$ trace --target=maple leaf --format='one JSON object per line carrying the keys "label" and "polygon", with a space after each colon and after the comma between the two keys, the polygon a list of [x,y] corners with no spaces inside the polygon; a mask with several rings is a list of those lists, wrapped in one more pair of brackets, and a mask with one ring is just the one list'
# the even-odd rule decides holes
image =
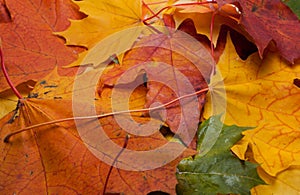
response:
{"label": "maple leaf", "polygon": [[34,97],[36,97],[44,99],[59,99],[72,100],[73,90],[74,77],[64,76],[59,76],[57,69],[58,68],[54,68],[50,73],[41,80],[40,81],[36,83],[35,87],[31,91],[29,96]]}
{"label": "maple leaf", "polygon": [[[252,126],[257,128],[250,131],[243,132],[244,138],[236,145],[231,149],[242,159],[246,159],[245,152],[249,147],[253,153],[253,158],[269,175],[273,176],[293,165],[299,165],[300,161],[299,149],[300,149],[299,140],[300,136],[298,127],[300,126],[299,97],[300,90],[297,86],[293,84],[293,80],[299,77],[300,65],[290,66],[276,53],[269,53],[262,61],[257,53],[253,54],[245,61],[239,59],[229,38],[228,38],[225,50],[218,64],[221,75],[225,85],[226,97],[222,97],[220,81],[217,77],[213,79],[214,94],[221,98],[225,98],[227,105],[227,109],[225,119],[225,123],[230,124],[235,124],[243,126]],[[210,107],[212,103],[209,99],[205,107],[204,116],[210,117]]]}
{"label": "maple leaf", "polygon": [[[4,117],[6,115],[13,110],[17,108],[16,107],[18,101],[18,97],[10,90],[6,90],[0,93],[0,101],[1,107],[0,114],[0,118]],[[29,81],[24,83],[23,83],[18,86],[17,89],[20,93],[24,97],[28,95],[31,90],[32,90],[31,87],[32,86],[36,85],[34,81]]]}
{"label": "maple leaf", "polygon": [[[177,192],[180,194],[191,194],[199,192],[206,194],[214,194],[218,193],[225,194],[233,193],[242,194],[248,194],[251,188],[259,184],[263,184],[264,183],[259,177],[256,171],[256,165],[249,162],[243,162],[246,164],[242,164],[241,161],[230,152],[230,148],[243,136],[241,134],[247,127],[230,126],[224,125],[220,120],[220,116],[214,116],[203,122],[199,127],[197,149],[202,151],[202,147],[206,147],[207,143],[203,143],[207,136],[214,137],[214,136],[218,137],[216,141],[207,153],[203,154],[201,152],[193,158],[183,159],[178,166],[177,176],[179,183],[177,186]],[[219,129],[221,129],[219,133]]]}
{"label": "maple leaf", "polygon": [[[72,102],[69,95],[63,96],[59,99],[54,99],[50,95],[58,96],[60,92],[68,91],[74,87],[71,85],[66,85],[65,81],[72,80],[64,76],[61,80],[54,70],[51,74],[41,81],[36,83],[36,87],[42,92],[35,95],[40,99],[32,98],[21,100],[22,106],[20,106],[19,115],[11,125],[6,122],[13,116],[12,112],[1,120],[0,143],[0,193],[57,193],[61,194],[78,193],[90,193],[95,194],[103,191],[104,184],[110,167],[94,155],[82,140],[82,135],[78,132],[73,120],[68,120],[62,123],[56,122],[47,125],[34,128],[21,132],[17,131],[28,126],[61,119],[73,117]],[[145,194],[152,191],[164,191],[174,195],[176,182],[175,173],[176,167],[181,158],[194,154],[193,150],[188,149],[182,154],[169,163],[163,166],[153,170],[131,171],[114,168],[111,173],[106,192],[116,193],[135,194]],[[162,135],[159,131],[150,136],[144,137],[136,136],[132,135],[129,139],[126,149],[133,150],[152,150],[164,144],[169,143]],[[99,120],[110,140],[119,145],[123,145],[127,133],[119,127],[113,117],[107,117]],[[99,113],[106,112],[111,112],[110,106],[112,89],[105,88],[101,99],[96,100],[97,109]],[[145,87],[142,87],[132,94],[131,103],[136,107],[140,107],[144,105],[145,101]],[[89,119],[83,123],[86,132],[94,132],[95,128],[93,121],[95,119]],[[103,158],[115,158],[115,156],[110,156],[110,149],[103,151],[97,151],[103,154]],[[173,152],[179,148],[184,148],[180,143],[170,143]],[[148,122],[146,117],[141,118],[139,117],[134,120],[141,122]],[[53,90],[45,94],[44,91],[49,85],[57,87],[49,88]],[[162,161],[170,155],[160,153]],[[122,158],[116,164],[117,167],[123,163]],[[108,140],[100,141],[98,143],[107,143]],[[84,104],[86,109],[89,110],[89,105]],[[135,163],[129,166],[135,167]],[[149,161],[149,166],[153,162]],[[146,167],[148,162],[144,162]],[[3,143],[4,140],[9,143]]]}
{"label": "maple leaf", "polygon": [[240,23],[243,27],[253,39],[255,44],[257,45],[260,56],[262,57],[266,48],[273,41],[281,55],[291,63],[300,58],[300,39],[297,30],[294,29],[300,29],[300,24],[298,19],[296,15],[283,3],[279,0],[244,0],[240,1],[234,0],[217,0],[218,4],[223,5],[227,3],[238,4],[241,9],[242,17]]}
{"label": "maple leaf", "polygon": [[[155,102],[166,103],[175,98],[206,88],[207,86],[206,80],[208,80],[214,65],[214,62],[206,48],[199,44],[195,44],[197,40],[180,31],[172,32],[172,29],[169,29],[171,36],[162,33],[150,35],[140,39],[134,46],[134,48],[127,52],[121,64],[116,66],[101,76],[100,84],[100,92],[102,84],[110,86],[116,85],[117,80],[119,84],[133,82],[136,77],[134,74],[145,72],[147,77],[147,84],[148,90],[146,107],[150,107],[151,104]],[[168,109],[166,122],[175,134],[180,124],[187,127],[179,137],[186,143],[192,137],[194,137],[192,127],[197,126],[200,114],[197,110],[201,110],[205,95],[199,95],[198,102],[200,103],[195,111],[188,102],[195,99],[180,102],[188,109],[182,112],[180,106],[173,106]],[[122,81],[118,80],[121,75],[130,75]],[[189,48],[185,47],[189,44]]]}
{"label": "maple leaf", "polygon": [[[143,25],[142,18],[142,6],[141,1],[131,0],[114,0],[110,1],[104,0],[92,0],[88,1],[74,1],[80,7],[80,11],[84,12],[88,16],[81,20],[75,20],[71,21],[71,26],[64,32],[56,33],[62,36],[66,39],[68,45],[78,45],[86,47],[88,49],[92,48],[97,43],[102,40],[109,35],[123,30],[129,28]],[[124,34],[122,37],[128,41],[123,42],[124,47],[130,47],[139,35],[140,31],[137,30],[136,32],[129,34]],[[107,53],[113,53],[115,48],[118,46],[118,40],[111,44],[106,46]],[[77,66],[85,57],[88,51],[81,53],[79,59],[75,62],[68,66]],[[108,56],[102,60],[106,60]]]}
{"label": "maple leaf", "polygon": [[[69,24],[68,18],[78,19],[81,18],[81,14],[77,11],[77,9],[69,0],[48,2],[44,1],[38,1],[34,2],[27,0],[20,2],[22,3],[12,0],[8,0],[4,3],[8,15],[12,18],[9,22],[0,23],[0,37],[2,41],[2,46],[7,69],[12,81],[16,86],[21,83],[26,81],[39,79],[43,77],[56,66],[60,67],[68,64],[75,60],[77,52],[75,48],[67,48],[62,40],[52,34],[53,31],[60,31],[66,29]],[[1,91],[5,90],[9,88],[1,71],[0,76],[0,85],[2,86]],[[58,72],[66,74],[74,71],[60,68]],[[28,76],[30,73],[30,79]]]}
{"label": "maple leaf", "polygon": [[160,11],[160,10],[165,8],[165,7],[173,5],[177,0],[166,0],[162,1],[158,0],[143,0],[142,3],[142,7],[143,15],[145,16],[150,15],[156,15],[154,14]]}
{"label": "maple leaf", "polygon": [[97,43],[105,37],[115,32],[121,31],[122,29],[137,26],[142,24],[141,19],[142,18],[141,7],[142,7],[140,1],[136,1],[132,0],[128,1],[122,0],[123,1],[112,0],[114,1],[96,0],[91,0],[87,1],[74,2],[79,6],[81,11],[89,16],[79,21],[73,20],[70,27],[65,32],[59,33],[66,38],[67,44],[74,45],[81,45],[90,48],[96,43]]}
{"label": "maple leaf", "polygon": [[252,189],[251,194],[255,195],[262,194],[299,194],[300,190],[299,186],[300,178],[300,167],[298,166],[291,166],[290,168],[278,174],[276,178],[272,177],[266,173],[260,168],[258,170],[259,175],[265,180],[268,185],[264,185],[256,186],[256,187]]}
{"label": "maple leaf", "polygon": [[[242,31],[237,24],[240,19],[240,13],[235,5],[229,4],[218,7],[218,5],[213,2],[209,3],[207,0],[206,4],[196,4],[196,1],[189,2],[185,3],[181,6],[176,6],[176,10],[173,14],[174,19],[176,22],[176,29],[186,20],[191,19],[193,22],[197,31],[197,33],[203,35],[207,37],[212,41],[214,45],[216,45],[221,27],[225,24],[239,31]],[[212,27],[213,24],[213,29]]]}

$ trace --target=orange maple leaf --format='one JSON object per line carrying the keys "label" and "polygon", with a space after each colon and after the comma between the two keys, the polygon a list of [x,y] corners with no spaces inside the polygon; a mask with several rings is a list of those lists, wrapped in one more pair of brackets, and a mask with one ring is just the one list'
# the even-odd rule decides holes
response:
{"label": "orange maple leaf", "polygon": [[[1,193],[55,193],[64,194],[75,193],[79,194],[88,193],[102,193],[110,167],[104,159],[112,160],[117,157],[113,155],[111,148],[102,151],[98,146],[104,143],[112,142],[120,147],[124,144],[124,139],[128,133],[121,128],[112,116],[95,120],[96,117],[84,120],[81,124],[69,119],[64,122],[54,122],[60,119],[73,117],[72,102],[68,93],[60,99],[54,99],[49,94],[56,96],[62,92],[71,90],[73,85],[65,85],[65,81],[72,80],[66,77],[61,79],[53,72],[43,80],[37,83],[36,87],[40,89],[42,93],[35,95],[38,97],[21,100],[19,115],[10,125],[6,123],[13,116],[12,112],[0,121],[1,130],[0,135],[0,149],[1,153],[0,174]],[[154,191],[162,191],[174,194],[177,181],[175,176],[176,166],[182,158],[195,153],[192,149],[187,149],[177,142],[170,142],[157,130],[152,136],[143,137],[134,135],[130,136],[126,149],[133,151],[151,151],[165,144],[169,143],[171,150],[156,154],[158,161],[165,160],[177,150],[182,148],[184,153],[174,158],[174,160],[158,168],[148,170],[139,166],[136,160],[132,158],[124,151],[116,161],[116,167],[112,171],[109,178],[106,192],[132,194],[144,194]],[[101,99],[95,100],[96,108],[98,113],[104,113],[111,112],[111,97],[112,89],[105,87]],[[145,87],[139,87],[131,96],[130,104],[137,108],[144,106],[146,92]],[[108,138],[102,137],[92,145],[84,141],[83,136],[90,133],[95,134],[90,139],[96,138],[95,130],[98,129],[94,122],[101,124]],[[50,121],[55,121],[50,124],[20,131],[20,129],[33,125]],[[134,120],[141,123],[149,122],[149,118],[133,115]],[[142,163],[144,167],[150,166],[157,161],[154,157]],[[48,94],[43,92],[47,87],[47,83],[54,87]],[[119,168],[123,166],[132,167],[137,171],[124,170]],[[89,106],[82,98],[84,108],[89,110]],[[86,133],[78,132],[80,124]],[[100,158],[95,156],[95,152],[100,153]],[[124,160],[129,159],[130,164],[126,164]]]}
{"label": "orange maple leaf", "polygon": [[[10,17],[10,21],[2,22],[0,24],[0,37],[2,41],[2,46],[7,69],[13,83],[16,85],[26,81],[40,79],[46,75],[56,66],[60,67],[68,64],[75,60],[77,56],[77,52],[75,48],[68,48],[64,45],[64,41],[51,33],[54,31],[60,31],[66,29],[69,25],[68,18],[78,19],[82,17],[77,8],[70,0],[46,2],[48,1],[34,2],[26,0],[21,3],[13,0],[7,0],[5,6],[6,15]],[[1,71],[0,76],[0,85],[2,86],[1,91],[5,90],[9,88]],[[64,69],[59,68],[59,72],[66,74],[75,71],[70,69]],[[28,76],[30,73],[30,79]],[[3,8],[3,3],[1,7]]]}

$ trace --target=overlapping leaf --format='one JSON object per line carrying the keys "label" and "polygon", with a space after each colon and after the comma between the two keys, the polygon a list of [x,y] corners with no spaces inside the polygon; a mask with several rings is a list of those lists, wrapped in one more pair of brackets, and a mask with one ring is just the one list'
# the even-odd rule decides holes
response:
{"label": "overlapping leaf", "polygon": [[[1,107],[0,114],[0,118],[4,117],[6,115],[13,110],[16,109],[16,104],[17,106],[18,99],[14,93],[10,90],[7,90],[0,93],[0,101]],[[35,82],[33,81],[28,81],[18,86],[18,90],[25,98],[32,89],[31,86],[32,88],[35,84]]]}
{"label": "overlapping leaf", "polygon": [[[7,15],[12,18],[11,20],[0,23],[0,37],[2,41],[2,45],[5,63],[9,74],[13,83],[16,85],[26,81],[39,79],[45,76],[56,66],[60,67],[68,64],[75,60],[77,51],[75,48],[67,48],[64,44],[63,40],[53,35],[53,31],[61,31],[67,28],[69,24],[68,18],[81,19],[81,14],[77,11],[77,7],[68,0],[60,1],[53,1],[49,2],[43,1],[37,1],[33,2],[28,0],[20,2],[12,0],[7,0],[4,7]],[[1,71],[0,76],[1,91],[5,90],[9,88]],[[63,69],[59,68],[59,72],[66,74],[72,72],[73,70]]]}
{"label": "overlapping leaf", "polygon": [[265,179],[268,185],[263,185],[255,187],[251,192],[253,195],[266,194],[299,194],[300,190],[299,184],[300,182],[300,167],[298,166],[293,166],[288,169],[278,174],[277,178],[272,177],[265,173],[262,169],[258,169],[258,171],[261,176],[261,177]]}
{"label": "overlapping leaf", "polygon": [[[8,143],[3,143],[4,139],[7,135],[12,134],[20,129],[28,126],[58,119],[73,117],[72,102],[69,95],[64,96],[60,99],[56,98],[61,91],[70,91],[73,85],[65,86],[66,78],[59,80],[56,74],[52,73],[48,77],[37,83],[37,88],[40,88],[41,92],[34,95],[38,98],[33,98],[21,100],[22,104],[19,115],[12,124],[5,124],[12,117],[12,113],[1,119],[0,170],[0,192],[5,194],[18,193],[50,193],[69,194],[75,193],[79,194],[90,193],[94,194],[102,193],[105,180],[110,166],[104,163],[93,155],[83,142],[77,131],[73,121],[66,121],[36,128],[15,134],[9,137]],[[154,170],[144,171],[129,171],[118,169],[113,169],[107,188],[107,192],[114,193],[137,194],[145,194],[152,191],[164,191],[174,195],[176,182],[175,173],[176,165],[182,157],[195,153],[188,149],[185,153],[166,165]],[[131,150],[151,150],[169,142],[157,131],[152,135],[147,137],[131,136],[129,139],[127,148]],[[112,117],[108,117],[99,120],[109,138],[116,144],[122,146],[124,143],[126,132],[120,128]],[[99,112],[107,112],[111,111],[110,104],[111,89],[106,88],[103,93],[103,97],[95,102]],[[144,105],[145,101],[145,89],[140,88],[132,95],[131,102],[136,107],[140,107]],[[95,127],[89,122],[94,120],[92,119],[85,121],[85,129],[88,131],[94,131]],[[183,147],[178,143],[171,143],[173,149]],[[45,94],[46,86],[57,86],[49,89],[54,90]],[[136,118],[139,122],[147,122],[148,118]],[[86,103],[85,109],[89,109]],[[102,151],[106,157],[106,151]],[[55,97],[50,97],[51,93]]]}
{"label": "overlapping leaf", "polygon": [[[236,8],[226,3],[234,3],[242,14],[241,21],[232,15],[216,15],[212,37],[215,44],[220,28],[224,23],[238,30],[258,46],[260,57],[267,56],[262,61],[257,54],[251,55],[247,61],[239,60],[230,41],[218,65],[222,74],[226,88],[228,104],[225,123],[243,126],[253,126],[255,129],[244,132],[244,138],[232,149],[242,159],[248,159],[260,163],[259,174],[270,186],[257,186],[251,192],[255,194],[276,193],[299,193],[298,179],[290,180],[299,177],[300,147],[299,78],[299,65],[289,66],[279,55],[293,62],[299,57],[299,42],[297,26],[299,22],[286,6],[278,1],[255,1],[218,0],[220,8],[213,6],[172,6],[177,1],[124,1],[89,0],[76,2],[87,17],[80,21],[72,21],[72,27],[67,31],[61,33],[70,45],[80,45],[89,49],[110,35],[131,27],[150,25],[157,21],[174,28],[174,18],[178,28],[192,35],[197,41],[188,42],[184,39],[176,42],[177,34],[166,29],[167,35],[161,33],[145,37],[131,50],[102,79],[99,87],[101,94],[93,99],[98,113],[111,112],[112,88],[103,88],[103,84],[114,86],[121,75],[130,73],[135,75],[118,86],[118,91],[124,85],[134,81],[137,69],[139,76],[144,75],[144,85],[137,88],[130,98],[130,109],[138,109],[150,106],[154,102],[166,103],[180,96],[190,94],[190,90],[185,91],[184,85],[190,82],[195,91],[208,87],[205,82],[209,78],[213,64],[209,53],[203,48],[191,62],[182,56],[194,52],[193,47],[203,41],[207,44],[207,39],[199,36],[197,32],[209,37],[212,12],[220,14],[223,5]],[[19,132],[9,138],[9,143],[0,143],[0,193],[32,193],[93,194],[102,192],[109,166],[102,162],[89,151],[77,131],[73,121],[66,121]],[[63,31],[68,24],[67,18],[79,19],[83,16],[77,12],[77,8],[70,1],[38,2],[27,1],[17,2],[0,0],[0,30],[7,67],[16,85],[26,80],[40,78],[45,75],[57,65],[65,65],[74,60],[77,49],[66,49],[61,40],[51,35],[52,31]],[[71,98],[79,99],[85,104],[85,93],[81,96],[74,96],[73,77],[58,77],[56,69],[51,74],[38,82],[29,99],[23,100],[19,115],[12,124],[5,124],[15,113],[11,113],[1,120],[0,142],[9,134],[30,125],[73,116]],[[176,165],[182,157],[193,154],[191,150],[187,151],[167,165],[151,171],[132,172],[114,168],[108,184],[107,193],[143,194],[158,190],[174,194],[177,180],[174,176]],[[144,137],[130,136],[127,148],[131,150],[151,150],[167,143],[166,139],[157,130],[153,135]],[[178,102],[168,107],[167,123],[174,132],[183,117],[185,127],[199,122],[199,114],[179,111]],[[121,147],[127,134],[111,116],[99,120],[110,140]],[[236,183],[240,188],[232,191],[230,178],[223,177],[226,185],[218,178],[213,182],[221,182],[222,193],[245,193],[255,184]],[[179,188],[182,192],[203,187],[198,181],[181,178]],[[107,50],[100,63],[114,54],[115,48],[121,41],[115,40],[112,45],[108,42],[105,47],[97,48]],[[125,48],[129,48],[139,35],[140,31],[124,34]],[[146,123],[150,121],[145,113],[131,114],[133,120],[140,123]],[[226,147],[221,156],[232,162],[233,155],[229,154],[229,146],[225,139],[219,139]],[[83,123],[87,133],[95,131],[98,127],[91,125],[91,119]],[[222,90],[213,78],[213,92],[218,96]],[[279,54],[265,52],[268,45],[277,47]],[[177,70],[189,79],[184,82],[177,80]],[[156,81],[166,77],[172,89]],[[168,12],[162,12],[151,20],[142,21],[162,9]],[[175,149],[183,146],[178,143],[171,143],[174,149],[164,156],[172,155]],[[197,109],[201,110],[204,102],[203,93],[196,102],[200,104]],[[206,117],[210,116],[211,101],[205,106]],[[236,161],[236,167],[244,167],[250,164]],[[162,67],[162,64],[172,65],[167,68],[155,70],[151,67]],[[105,150],[102,158],[115,158]],[[188,107],[189,103],[186,99],[178,101]],[[204,161],[194,169],[202,168],[206,165]],[[249,173],[257,177],[253,166]],[[224,170],[224,166],[211,165],[215,168]],[[182,47],[183,54],[173,51]],[[139,66],[150,61],[152,66]],[[122,96],[117,100],[120,104],[124,100]],[[80,108],[90,109],[90,105],[85,105]],[[193,188],[184,189],[184,183]],[[211,192],[210,187],[205,187],[204,191]],[[190,165],[202,158],[198,156]],[[190,135],[188,130],[181,138]],[[160,31],[151,26],[154,33]],[[232,133],[236,142],[239,137]],[[180,167],[190,171],[191,167]],[[117,166],[124,163],[117,160]],[[201,67],[201,71],[197,70],[197,64]],[[89,86],[82,85],[80,90]],[[155,119],[159,125],[161,121]],[[134,162],[130,166],[135,167]],[[241,25],[235,22],[240,21]]]}
{"label": "overlapping leaf", "polygon": [[63,35],[67,40],[67,44],[74,45],[81,45],[90,48],[96,43],[112,33],[120,31],[125,28],[137,26],[142,24],[141,21],[142,15],[141,10],[142,6],[140,1],[131,0],[129,1],[121,0],[123,1],[112,0],[114,1],[96,0],[92,0],[90,1],[80,1],[75,3],[80,7],[80,10],[89,16],[83,19],[78,21],[74,20],[68,30],[59,34]]}
{"label": "overlapping leaf", "polygon": [[[145,72],[149,82],[147,83],[148,87],[147,100],[146,107],[150,107],[151,104],[155,102],[166,103],[178,97],[189,94],[207,87],[206,79],[208,79],[214,63],[208,51],[202,46],[197,44],[197,40],[182,32],[171,32],[171,36],[162,33],[150,35],[143,38],[135,45],[133,49],[127,52],[121,65],[117,65],[111,70],[102,76],[102,84],[114,86],[121,74],[128,75],[138,72]],[[187,140],[195,130],[191,128],[197,126],[200,114],[194,113],[193,108],[186,109],[187,112],[181,111],[180,106],[173,106],[168,109],[166,122],[170,127],[173,132],[177,131],[179,124],[184,124],[187,128],[184,133],[180,135],[183,140]],[[200,111],[203,104],[204,94],[199,95],[199,106]],[[192,98],[184,103],[180,102],[181,106],[190,106],[189,101],[194,101]],[[132,82],[136,76],[131,76],[124,82]]]}
{"label": "overlapping leaf", "polygon": [[[233,28],[237,28],[240,30],[237,24],[240,19],[240,14],[235,6],[230,4],[218,7],[218,5],[213,3],[209,4],[205,4],[184,6],[178,6],[176,12],[173,13],[173,16],[176,22],[176,27],[178,27],[184,20],[188,19],[192,19],[198,34],[204,35],[210,39],[212,38],[212,42],[216,45],[218,38],[221,26],[225,24]],[[214,16],[214,25],[212,30],[211,25],[213,14]],[[196,3],[196,1],[191,1],[191,3]],[[218,10],[218,12],[215,11]]]}
{"label": "overlapping leaf", "polygon": [[[114,0],[110,1],[104,0],[93,0],[89,1],[80,1],[75,3],[80,7],[80,11],[84,12],[88,16],[81,20],[73,20],[70,27],[65,32],[57,33],[66,38],[68,45],[78,45],[86,47],[88,49],[92,48],[97,43],[102,40],[106,37],[114,33],[119,32],[125,29],[129,28],[143,25],[142,20],[142,6],[141,1],[131,0]],[[125,48],[129,48],[140,34],[137,30],[134,34],[124,34],[124,39],[128,41],[122,42]],[[114,46],[110,45],[113,43],[107,44],[106,49],[109,56],[114,52],[115,47],[117,47],[120,41],[113,42]],[[83,52],[78,60],[69,66],[78,66],[88,52]],[[103,61],[107,59],[107,55],[103,60]]]}
{"label": "overlapping leaf", "polygon": [[[253,151],[254,160],[259,163],[264,170],[272,176],[276,176],[280,172],[286,169],[292,165],[299,165],[300,161],[300,157],[299,153],[300,147],[300,136],[299,132],[300,120],[300,108],[298,103],[300,100],[300,88],[293,84],[294,80],[300,76],[300,65],[290,66],[276,53],[269,53],[264,60],[260,59],[257,53],[252,55],[245,61],[239,59],[229,38],[226,48],[218,64],[219,70],[225,85],[226,93],[226,97],[219,97],[227,100],[227,106],[225,120],[226,124],[233,124],[257,127],[253,130],[244,132],[244,138],[237,145],[233,147],[233,150],[240,158],[245,159],[245,153],[248,147]],[[212,85],[214,89],[215,95],[218,95],[220,89],[219,80],[214,80]],[[217,103],[215,102],[208,102],[205,107],[206,111],[206,117],[208,117],[211,104]]]}
{"label": "overlapping leaf", "polygon": [[289,6],[289,7],[298,17],[300,20],[300,2],[296,0],[283,0],[284,3],[288,6]]}
{"label": "overlapping leaf", "polygon": [[248,162],[242,162],[230,152],[230,148],[242,137],[241,133],[248,128],[244,128],[236,126],[230,126],[224,125],[220,120],[220,116],[215,116],[200,124],[198,135],[198,150],[203,149],[200,147],[206,147],[203,141],[206,136],[212,137],[216,136],[218,137],[216,141],[208,152],[202,155],[201,152],[192,159],[192,158],[182,160],[178,166],[178,171],[177,176],[179,183],[177,186],[177,190],[178,194],[214,194],[219,193],[224,194],[228,194],[232,193],[237,194],[249,194],[251,188],[259,184],[263,184],[263,181],[259,177],[256,171],[256,165]]}
{"label": "overlapping leaf", "polygon": [[[260,56],[262,57],[267,46],[275,43],[276,47],[282,56],[290,62],[292,63],[296,60],[300,58],[300,39],[298,35],[299,34],[298,30],[294,30],[300,28],[299,20],[295,14],[280,0],[246,0],[242,1],[230,0],[216,0],[221,5],[228,3],[233,3],[238,4],[241,8],[242,15],[241,24],[253,39],[258,48]],[[270,42],[274,41],[274,43]]]}

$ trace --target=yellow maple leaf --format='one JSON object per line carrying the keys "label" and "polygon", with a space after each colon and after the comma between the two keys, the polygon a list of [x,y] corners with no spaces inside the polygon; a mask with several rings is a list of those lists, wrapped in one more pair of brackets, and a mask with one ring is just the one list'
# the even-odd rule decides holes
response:
{"label": "yellow maple leaf", "polygon": [[[57,33],[56,34],[65,37],[67,45],[78,45],[86,47],[88,49],[92,48],[96,44],[108,36],[116,32],[119,32],[125,29],[129,28],[143,25],[142,18],[142,8],[141,1],[131,0],[91,0],[87,1],[73,1],[80,7],[80,11],[89,16],[81,20],[72,20],[71,25],[66,31]],[[139,30],[130,34],[123,34],[123,38],[130,47],[139,35],[140,34]],[[106,49],[109,56],[114,50],[118,45],[119,40],[115,40],[115,45],[109,45]],[[79,65],[84,58],[87,52],[82,52],[78,60],[70,65],[69,66],[74,66]]]}
{"label": "yellow maple leaf", "polygon": [[259,175],[270,185],[260,185],[252,189],[251,192],[252,195],[269,194],[282,194],[295,195],[300,194],[300,185],[299,187],[300,179],[300,167],[298,166],[294,166],[278,174],[277,178],[272,177],[265,173],[262,169],[258,169],[258,171]]}
{"label": "yellow maple leaf", "polygon": [[162,9],[168,6],[172,6],[174,3],[178,1],[179,0],[143,0],[143,12],[145,15],[150,14],[150,16],[158,12]]}
{"label": "yellow maple leaf", "polygon": [[[269,175],[274,176],[293,165],[300,165],[300,90],[297,86],[293,84],[293,80],[300,77],[300,64],[292,66],[288,64],[276,53],[269,52],[262,61],[257,53],[253,54],[245,61],[241,60],[238,56],[230,39],[228,38],[225,50],[218,64],[219,71],[221,72],[225,86],[227,107],[224,122],[228,124],[235,124],[241,126],[252,126],[257,128],[242,133],[245,135],[241,141],[231,149],[242,159],[245,159],[245,153],[248,148],[252,149],[254,159]],[[212,103],[208,97],[208,102],[205,107],[205,117],[211,116],[211,107]],[[217,93],[220,88],[218,86],[220,82],[216,80],[212,80],[212,86]]]}
{"label": "yellow maple leaf", "polygon": [[141,5],[141,1],[131,0],[127,1],[123,0],[91,0],[87,1],[76,1],[76,4],[80,7],[80,11],[88,15],[87,17],[81,20],[73,20],[69,29],[61,33],[67,40],[67,44],[74,45],[81,45],[89,48],[91,47],[100,40],[112,33],[119,31],[125,28],[141,25],[142,24],[141,17],[142,19]]}
{"label": "yellow maple leaf", "polygon": [[[4,117],[6,115],[13,110],[16,109],[17,104],[18,100],[18,97],[14,94],[12,90],[7,90],[5,91],[0,93],[0,103],[1,107],[0,112],[0,118]],[[33,81],[28,81],[17,86],[17,88],[20,93],[23,97],[26,97],[30,91],[32,86],[34,86],[35,82]]]}

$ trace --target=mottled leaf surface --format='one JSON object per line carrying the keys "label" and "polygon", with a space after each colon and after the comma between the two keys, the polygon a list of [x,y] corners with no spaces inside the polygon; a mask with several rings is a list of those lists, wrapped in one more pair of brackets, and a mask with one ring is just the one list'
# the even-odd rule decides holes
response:
{"label": "mottled leaf surface", "polygon": [[202,154],[200,153],[193,158],[183,159],[178,166],[177,178],[179,182],[177,189],[178,194],[217,194],[215,193],[227,194],[231,193],[238,194],[249,194],[251,188],[264,182],[259,177],[256,171],[256,165],[249,162],[241,161],[230,152],[230,148],[242,137],[241,133],[248,128],[244,127],[232,126],[223,125],[220,121],[220,116],[214,116],[209,119],[200,125],[198,135],[198,146],[202,143],[203,139],[210,134],[213,130],[222,128],[218,138],[212,148],[203,156],[198,156]]}

